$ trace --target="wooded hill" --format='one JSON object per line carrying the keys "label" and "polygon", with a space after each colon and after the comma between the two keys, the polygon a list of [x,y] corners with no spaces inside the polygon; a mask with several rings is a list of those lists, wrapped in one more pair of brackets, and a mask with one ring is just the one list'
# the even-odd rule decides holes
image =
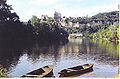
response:
{"label": "wooded hill", "polygon": [[69,17],[71,18],[66,18],[66,21],[70,21],[74,23],[80,22],[78,23],[82,24],[85,24],[93,22],[100,22],[101,21],[104,25],[105,23],[109,24],[115,22],[116,22],[120,19],[118,18],[119,16],[119,12],[117,11],[111,11],[113,12],[109,12],[101,13],[97,14],[91,17],[86,17],[88,16],[84,17],[79,17],[75,18]]}
{"label": "wooded hill", "polygon": [[[71,18],[73,17],[66,18],[66,22],[70,22],[71,20],[71,22],[80,24],[80,26],[78,27],[63,27],[69,34],[76,33],[80,33],[84,34],[82,35],[86,37],[97,38],[107,38],[111,39],[115,38],[119,39],[119,28],[118,24],[119,20],[119,12],[117,11],[111,11],[113,12],[109,12],[101,13],[97,14],[91,17],[83,17]],[[95,34],[93,33],[99,33],[97,32],[101,33],[100,32],[102,33],[103,29],[104,30],[108,31],[106,32],[110,31],[112,32],[108,34],[110,34],[108,37],[106,33],[104,34],[106,35],[99,37],[100,36],[95,37],[97,36],[91,36]],[[113,26],[117,29],[114,29],[113,31],[112,26]],[[111,27],[111,29],[107,30],[105,29],[109,29],[107,28],[110,27]]]}

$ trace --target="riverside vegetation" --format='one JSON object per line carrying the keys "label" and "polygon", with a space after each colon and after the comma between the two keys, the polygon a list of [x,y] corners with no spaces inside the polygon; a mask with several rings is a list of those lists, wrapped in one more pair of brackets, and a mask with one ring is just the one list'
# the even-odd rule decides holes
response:
{"label": "riverside vegetation", "polygon": [[[37,16],[33,16],[30,20],[29,23],[30,21],[32,25],[36,27],[34,28],[37,30],[37,33],[39,37],[39,33],[38,32],[44,32],[40,30],[41,29],[44,30],[46,30],[46,32],[44,31],[46,33],[48,33],[48,37],[49,36],[53,35],[54,36],[58,34],[58,36],[63,35],[63,36],[67,37],[69,33],[70,34],[74,34],[75,33],[79,34],[83,34],[83,37],[99,39],[107,39],[111,41],[115,41],[119,40],[119,26],[118,22],[119,12],[117,11],[114,11],[110,12],[100,13],[91,17],[85,16],[87,17],[75,17],[77,18],[70,17],[68,18],[64,16],[65,17],[61,18],[61,14],[56,12],[54,14],[54,18],[50,17],[49,17],[46,15],[42,15],[42,17],[41,18],[37,18]],[[56,28],[57,26],[58,31],[53,31],[55,30],[51,28]],[[41,27],[40,29],[38,30],[39,27]],[[47,35],[43,35],[47,37]],[[51,30],[51,31],[48,30],[52,29]],[[40,26],[45,26],[43,27]],[[49,26],[48,28],[46,27]],[[68,34],[67,33],[65,32],[68,32]],[[43,36],[42,34],[41,36]],[[60,37],[56,37],[58,38]],[[57,33],[58,32],[60,33]],[[55,34],[52,34],[53,33]]]}
{"label": "riverside vegetation", "polygon": [[72,17],[66,18],[67,23],[68,22],[78,23],[77,22],[80,24],[82,25],[78,27],[63,27],[69,34],[76,33],[82,33],[84,37],[91,38],[103,38],[107,39],[111,41],[119,40],[119,17],[118,19],[119,15],[119,12],[117,11],[114,11],[110,12],[100,13],[94,16],[90,17],[85,17],[71,18]]}
{"label": "riverside vegetation", "polygon": [[37,16],[33,16],[28,22],[28,23],[32,24],[35,30],[35,35],[37,36],[38,40],[52,40],[50,39],[55,40],[62,40],[67,39],[69,35],[68,34],[64,29],[60,27],[59,23],[55,21],[55,19],[49,17],[49,18],[43,21],[42,22],[40,18],[37,18]]}
{"label": "riverside vegetation", "polygon": [[2,65],[0,65],[0,78],[8,77],[7,76],[7,70],[5,68],[4,69]]}

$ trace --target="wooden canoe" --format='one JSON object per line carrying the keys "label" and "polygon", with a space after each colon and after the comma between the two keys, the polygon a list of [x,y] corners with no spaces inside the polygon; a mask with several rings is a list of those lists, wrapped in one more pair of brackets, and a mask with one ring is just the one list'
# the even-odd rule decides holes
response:
{"label": "wooden canoe", "polygon": [[28,73],[25,75],[21,76],[22,78],[25,77],[36,77],[40,78],[47,77],[54,77],[53,70],[53,65],[47,65],[49,66],[45,66],[41,68],[40,68]]}
{"label": "wooden canoe", "polygon": [[93,71],[93,70],[92,66],[93,68],[93,64],[86,64],[78,66],[65,69],[64,69],[57,73],[60,74],[60,78],[61,76],[64,77],[72,76],[82,74]]}

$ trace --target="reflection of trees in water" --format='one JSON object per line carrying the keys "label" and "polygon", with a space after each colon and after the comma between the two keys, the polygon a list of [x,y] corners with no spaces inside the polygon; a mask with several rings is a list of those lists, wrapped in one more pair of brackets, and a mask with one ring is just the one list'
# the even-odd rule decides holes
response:
{"label": "reflection of trees in water", "polygon": [[[98,53],[102,54],[106,55],[105,54],[115,58],[117,57],[118,59],[118,53],[117,55],[118,52],[117,45],[114,44],[114,43],[104,40],[99,40],[101,39],[97,40],[84,39],[80,39],[79,40],[83,40],[78,42],[78,40],[79,39],[72,39],[71,39],[69,44],[67,45],[66,50],[67,50],[69,51],[67,52],[81,53],[86,53],[90,54],[88,53],[93,54],[98,54]],[[71,51],[70,51],[67,49],[71,49]],[[77,40],[77,42],[75,41]]]}
{"label": "reflection of trees in water", "polygon": [[98,62],[106,63],[107,65],[107,63],[110,64],[118,65],[118,58],[119,60],[118,56],[120,55],[116,54],[119,52],[117,52],[118,48],[117,50],[117,45],[114,44],[114,43],[104,40],[99,40],[101,39],[97,40],[83,39],[70,39],[70,42],[62,48],[63,52],[68,55],[69,53],[69,55],[73,53],[78,56],[82,59],[90,59],[94,60]]}
{"label": "reflection of trees in water", "polygon": [[9,69],[9,67],[17,65],[20,57],[22,54],[21,52],[26,48],[28,48],[32,45],[30,45],[30,41],[20,40],[7,40],[3,39],[5,40],[0,40],[0,64],[2,64],[5,68]]}
{"label": "reflection of trees in water", "polygon": [[55,61],[57,61],[60,57],[59,53],[58,55],[61,46],[65,45],[68,41],[56,41],[58,42],[54,41],[55,42],[51,42],[47,43],[49,42],[44,42],[36,43],[32,49],[30,49],[32,50],[27,52],[28,56],[28,59],[32,61],[30,62],[36,63],[37,61],[38,60],[42,58],[47,59],[54,58]]}
{"label": "reflection of trees in water", "polygon": [[[2,64],[5,68],[10,69],[8,68],[14,67],[18,64],[20,56],[21,57],[25,52],[27,55],[29,60],[30,59],[33,63],[36,62],[39,58],[40,60],[40,56],[42,56],[44,58],[50,58],[49,56],[54,56],[55,60],[57,60],[58,56],[57,58],[58,53],[57,55],[59,48],[59,46],[66,44],[68,41],[62,41],[46,42],[34,43],[34,42],[27,40],[28,41],[22,40],[15,40],[17,41],[13,40],[15,41],[11,40],[10,41],[6,40],[0,40],[0,64]],[[48,54],[52,54],[50,55],[48,56]]]}

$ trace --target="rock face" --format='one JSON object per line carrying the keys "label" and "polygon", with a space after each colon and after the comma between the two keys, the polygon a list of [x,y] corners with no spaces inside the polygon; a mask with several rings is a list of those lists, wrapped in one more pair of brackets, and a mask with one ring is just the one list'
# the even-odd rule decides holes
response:
{"label": "rock face", "polygon": [[54,15],[54,19],[58,22],[62,21],[61,20],[61,13],[59,13],[55,11]]}

